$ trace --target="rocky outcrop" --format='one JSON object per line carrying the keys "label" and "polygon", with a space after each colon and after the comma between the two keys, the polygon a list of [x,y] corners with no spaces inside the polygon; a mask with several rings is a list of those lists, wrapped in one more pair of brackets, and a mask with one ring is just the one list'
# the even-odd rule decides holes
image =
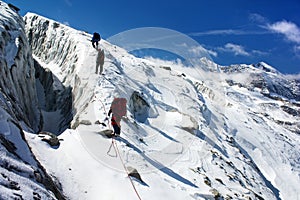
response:
{"label": "rocky outcrop", "polygon": [[141,122],[145,122],[147,119],[149,115],[150,106],[140,93],[136,91],[134,91],[130,98],[129,107],[132,113],[134,118],[138,121]]}
{"label": "rocky outcrop", "polygon": [[127,167],[128,174],[129,176],[134,178],[142,183],[144,183],[144,181],[142,179],[140,173],[137,171],[138,170],[130,166]]}
{"label": "rocky outcrop", "polygon": [[43,131],[38,134],[40,138],[41,136],[42,140],[42,141],[46,142],[52,147],[59,147],[60,143],[60,139],[57,137],[58,136],[54,134],[49,132]]}

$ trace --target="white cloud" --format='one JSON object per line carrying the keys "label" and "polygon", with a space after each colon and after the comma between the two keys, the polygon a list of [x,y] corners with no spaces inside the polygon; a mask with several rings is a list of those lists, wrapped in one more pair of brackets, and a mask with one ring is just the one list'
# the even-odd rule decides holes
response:
{"label": "white cloud", "polygon": [[[196,57],[197,58],[207,57],[208,59],[212,54],[212,56],[217,57],[218,55],[218,53],[212,50],[208,49],[203,45],[200,45],[196,46],[188,47],[188,52],[189,54],[190,52],[189,57],[194,58]],[[181,46],[185,45],[186,47],[186,44],[182,44]]]}
{"label": "white cloud", "polygon": [[69,22],[66,21],[62,23],[65,25],[70,26]]}
{"label": "white cloud", "polygon": [[267,34],[268,32],[260,30],[247,30],[229,29],[221,29],[219,30],[213,30],[198,32],[190,33],[189,36],[194,36],[198,37],[198,36],[215,35],[256,35]]}
{"label": "white cloud", "polygon": [[287,40],[295,43],[300,44],[300,28],[294,23],[283,20],[283,21],[276,22],[272,24],[268,24],[267,27],[267,28],[273,32],[283,34],[286,38]]}
{"label": "white cloud", "polygon": [[199,46],[194,46],[196,47],[192,47],[189,49],[189,53],[190,52],[196,55],[200,55],[205,51],[206,51],[203,47]]}
{"label": "white cloud", "polygon": [[286,77],[288,79],[293,80],[297,79],[295,80],[300,80],[300,73],[296,74],[287,74]]}
{"label": "white cloud", "polygon": [[194,58],[194,56],[199,57],[205,57],[205,55],[210,54],[209,50],[206,49],[199,45],[200,46],[197,46],[189,48],[189,52],[191,52],[193,56]]}
{"label": "white cloud", "polygon": [[218,52],[213,49],[217,49],[216,48],[202,44],[201,45],[206,51],[210,56],[218,57]]}
{"label": "white cloud", "polygon": [[259,14],[255,13],[251,13],[249,16],[249,20],[256,23],[256,22],[264,24],[266,24],[266,23],[268,20],[266,18]]}
{"label": "white cloud", "polygon": [[256,55],[263,56],[269,55],[269,52],[265,52],[258,50],[252,50],[251,53]]}
{"label": "white cloud", "polygon": [[238,30],[229,29],[225,29],[223,30],[212,30],[200,32],[191,33],[188,35],[192,36],[196,36],[211,35],[237,35],[242,33]]}
{"label": "white cloud", "polygon": [[219,50],[226,52],[230,52],[235,54],[234,55],[250,56],[250,53],[247,52],[243,46],[231,43],[227,43],[224,47],[219,48]]}
{"label": "white cloud", "polygon": [[[272,23],[269,23],[268,19],[261,15],[256,13],[249,14],[249,21],[254,22],[254,27],[248,27],[248,30],[244,29],[220,29],[204,31],[190,33],[189,36],[199,37],[203,36],[232,35],[232,36],[237,35],[254,35],[275,34],[281,34],[285,37],[287,41],[294,43],[294,51],[296,55],[300,57],[300,28],[295,23],[284,20]],[[246,51],[244,46],[239,45],[231,43],[227,43],[225,46],[221,47],[213,48],[217,51],[229,52],[235,55],[246,56],[256,55],[261,56],[267,55],[270,53],[257,50],[252,50]],[[213,51],[208,52],[209,54],[216,57],[218,56],[217,52]]]}
{"label": "white cloud", "polygon": [[299,59],[300,57],[300,46],[298,45],[299,46],[294,46],[294,48],[293,51],[294,49],[294,53]]}
{"label": "white cloud", "polygon": [[218,53],[215,51],[211,50],[207,50],[208,53],[213,56],[216,57],[218,56]]}

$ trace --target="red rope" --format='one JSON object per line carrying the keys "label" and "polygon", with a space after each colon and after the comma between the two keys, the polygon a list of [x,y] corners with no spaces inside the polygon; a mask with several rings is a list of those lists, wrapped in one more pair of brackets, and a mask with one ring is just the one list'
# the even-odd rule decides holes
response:
{"label": "red rope", "polygon": [[132,178],[131,178],[127,169],[120,154],[117,144],[115,142],[114,138],[112,138],[112,141],[115,149],[117,153],[118,154],[124,169],[127,174],[128,177],[135,192],[139,200],[141,200],[141,198],[133,182]]}
{"label": "red rope", "polygon": [[[117,154],[120,159],[124,169],[128,177],[135,192],[139,200],[142,200],[134,184],[132,179],[131,178],[127,169],[122,158],[117,145],[115,142],[114,138],[112,136],[112,143],[116,152],[117,152]],[[99,100],[101,103],[104,109],[106,116],[107,114],[104,104],[101,100],[100,98]],[[109,118],[108,121],[108,125],[111,130],[110,122],[109,124]]]}

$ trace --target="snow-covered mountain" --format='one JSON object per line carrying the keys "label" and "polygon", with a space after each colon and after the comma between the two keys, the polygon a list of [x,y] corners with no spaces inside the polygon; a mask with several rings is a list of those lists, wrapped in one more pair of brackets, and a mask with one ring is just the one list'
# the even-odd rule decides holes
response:
{"label": "snow-covered mountain", "polygon": [[[95,74],[99,52],[91,47],[91,35],[38,15],[29,12],[24,18],[24,22],[6,3],[1,2],[1,14],[0,18],[1,36],[6,35],[6,39],[1,38],[1,136],[1,165],[0,187],[2,199],[22,198],[27,199],[173,199],[300,199],[299,187],[300,183],[300,81],[282,74],[264,62],[254,65],[220,66],[205,58],[201,59],[201,64],[212,70],[201,70],[196,66],[188,68],[180,63],[150,59],[137,58],[121,48],[104,40],[99,43],[105,54],[103,75]],[[127,117],[122,119],[122,137],[113,141],[98,133],[111,127],[107,116],[111,103],[115,97],[127,98]],[[35,171],[39,171],[52,184],[51,188],[37,180]],[[141,176],[142,181],[128,178],[127,174],[133,167]],[[58,142],[54,147],[43,141],[49,137]],[[25,76],[29,70],[31,77]],[[43,131],[36,135],[37,130]]]}

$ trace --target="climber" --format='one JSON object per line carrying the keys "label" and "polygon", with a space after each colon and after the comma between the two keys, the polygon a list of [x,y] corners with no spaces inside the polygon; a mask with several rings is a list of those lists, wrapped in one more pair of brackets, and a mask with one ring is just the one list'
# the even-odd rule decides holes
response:
{"label": "climber", "polygon": [[101,49],[97,49],[98,53],[97,55],[96,66],[96,74],[98,74],[98,70],[100,65],[100,72],[99,74],[101,75],[103,71],[104,60],[105,54],[104,56],[104,52],[103,48],[101,51]]}
{"label": "climber", "polygon": [[98,48],[98,43],[101,39],[100,34],[96,32],[94,32],[93,37],[91,41],[92,41],[92,45],[94,48]]}
{"label": "climber", "polygon": [[[113,126],[114,132],[114,136],[120,136],[121,129],[121,125],[120,124],[121,118],[119,118],[117,119],[114,114],[112,114],[111,121],[111,125]],[[112,112],[112,109],[110,109],[108,115],[109,117]]]}
{"label": "climber", "polygon": [[110,109],[108,113],[108,115],[109,117],[111,113],[112,114],[111,121],[111,125],[113,126],[114,132],[114,136],[120,136],[121,130],[121,124],[120,124],[122,117],[126,115],[126,106],[127,100],[124,98],[114,98],[114,99],[111,105]]}

